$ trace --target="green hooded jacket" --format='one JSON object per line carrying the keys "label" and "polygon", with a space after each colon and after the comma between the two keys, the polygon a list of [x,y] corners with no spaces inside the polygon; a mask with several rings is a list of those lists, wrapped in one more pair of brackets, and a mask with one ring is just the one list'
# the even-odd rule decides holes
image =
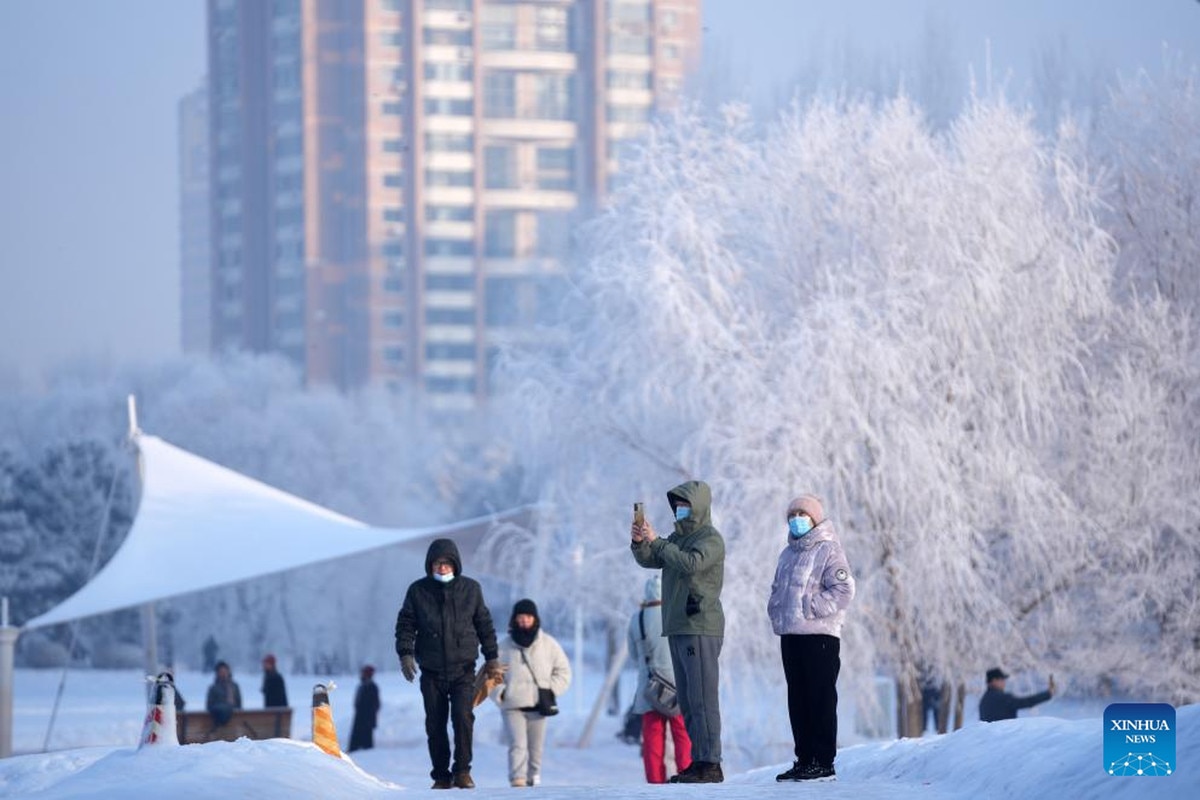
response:
{"label": "green hooded jacket", "polygon": [[662,569],[663,635],[701,635],[724,636],[724,617],[720,594],[723,584],[725,550],[724,539],[711,523],[711,489],[703,481],[689,481],[669,491],[667,495],[673,512],[679,500],[691,504],[691,515],[686,520],[675,522],[674,531],[668,538],[658,538],[651,542],[633,542],[631,548],[635,559],[642,567]]}

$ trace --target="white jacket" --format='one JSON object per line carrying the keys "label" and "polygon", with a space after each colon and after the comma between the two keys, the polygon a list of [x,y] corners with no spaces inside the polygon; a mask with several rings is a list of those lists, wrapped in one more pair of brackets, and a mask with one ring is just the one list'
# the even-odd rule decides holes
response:
{"label": "white jacket", "polygon": [[493,699],[504,709],[520,709],[533,707],[537,704],[538,687],[551,689],[557,698],[566,692],[570,684],[571,676],[570,664],[561,646],[556,639],[543,630],[539,630],[537,635],[528,648],[521,648],[508,635],[500,645],[499,659],[507,668],[504,682],[492,692]]}

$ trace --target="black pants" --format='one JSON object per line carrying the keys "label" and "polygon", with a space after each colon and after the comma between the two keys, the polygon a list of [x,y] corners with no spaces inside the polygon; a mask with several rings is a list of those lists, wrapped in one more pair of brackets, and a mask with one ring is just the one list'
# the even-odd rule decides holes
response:
{"label": "black pants", "polygon": [[367,715],[360,715],[356,712],[353,722],[351,735],[347,751],[352,752],[359,750],[373,748],[373,736],[374,726],[372,717]]}
{"label": "black pants", "polygon": [[797,761],[803,765],[812,762],[831,767],[836,756],[837,729],[837,696],[836,683],[840,668],[840,639],[831,635],[813,634],[809,635],[782,635],[781,640],[781,652],[788,693],[788,707]]}
{"label": "black pants", "polygon": [[[474,676],[474,664],[466,664],[461,670],[450,673],[434,673],[421,671],[420,686],[424,702],[428,746],[432,764],[431,777],[435,780],[450,780],[453,773],[468,772],[472,764]],[[448,720],[452,725],[454,733],[453,767],[451,765],[451,752],[447,729]]]}

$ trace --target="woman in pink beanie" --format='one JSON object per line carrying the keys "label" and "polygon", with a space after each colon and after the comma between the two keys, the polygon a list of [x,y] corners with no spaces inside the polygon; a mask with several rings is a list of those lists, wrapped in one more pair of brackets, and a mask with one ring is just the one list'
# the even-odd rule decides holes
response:
{"label": "woman in pink beanie", "polygon": [[836,683],[840,667],[840,634],[847,608],[855,592],[855,584],[841,544],[817,497],[805,494],[792,500],[787,506],[787,544],[779,557],[767,610],[775,632],[781,639],[782,660],[788,691],[788,707],[796,758],[793,767],[777,776],[777,781],[834,780],[837,732],[837,698]]}

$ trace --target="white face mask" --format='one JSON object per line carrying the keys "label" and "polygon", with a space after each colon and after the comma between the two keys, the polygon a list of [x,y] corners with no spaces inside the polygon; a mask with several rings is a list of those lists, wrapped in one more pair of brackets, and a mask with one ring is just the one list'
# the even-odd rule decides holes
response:
{"label": "white face mask", "polygon": [[440,582],[444,583],[448,583],[454,579],[455,575],[453,572],[442,574],[434,571],[433,575],[434,579]]}

